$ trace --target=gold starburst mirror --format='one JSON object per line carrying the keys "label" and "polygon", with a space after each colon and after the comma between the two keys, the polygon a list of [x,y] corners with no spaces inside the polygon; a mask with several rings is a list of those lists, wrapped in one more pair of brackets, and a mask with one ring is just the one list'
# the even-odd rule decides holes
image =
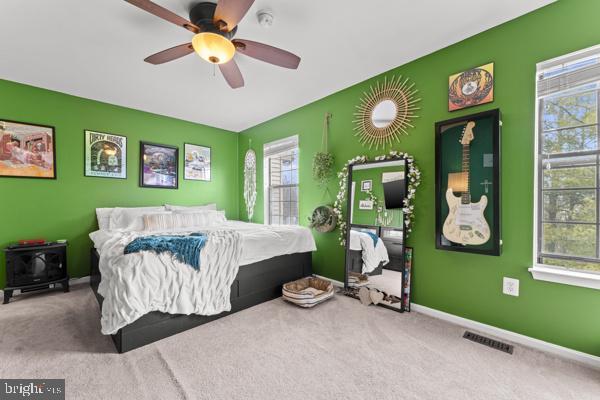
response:
{"label": "gold starburst mirror", "polygon": [[415,96],[418,90],[414,89],[414,83],[409,83],[409,78],[404,79],[400,76],[383,79],[383,83],[377,82],[375,86],[371,86],[370,92],[365,93],[355,113],[355,135],[364,146],[379,148],[389,145],[398,140],[402,134],[408,135],[407,129],[413,127],[411,121],[417,117],[416,112],[420,108],[415,105],[421,100]]}

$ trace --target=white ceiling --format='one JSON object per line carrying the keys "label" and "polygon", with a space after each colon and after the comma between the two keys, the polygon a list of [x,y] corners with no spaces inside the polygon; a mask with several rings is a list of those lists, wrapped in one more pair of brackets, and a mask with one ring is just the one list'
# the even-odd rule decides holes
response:
{"label": "white ceiling", "polygon": [[[235,56],[245,79],[245,88],[233,90],[229,88],[217,69],[213,77],[213,67],[194,54],[167,64],[153,66],[142,61],[147,55],[191,40],[192,33],[119,0],[0,0],[0,78],[235,131],[240,131],[299,107],[543,6],[554,0],[362,0],[257,0],[239,26],[237,37],[260,41],[294,52],[303,58],[297,71],[277,67],[240,55]],[[199,1],[185,0],[154,0],[159,4],[187,18],[189,6]],[[258,24],[256,12],[269,7],[274,13],[274,25],[267,30]]]}

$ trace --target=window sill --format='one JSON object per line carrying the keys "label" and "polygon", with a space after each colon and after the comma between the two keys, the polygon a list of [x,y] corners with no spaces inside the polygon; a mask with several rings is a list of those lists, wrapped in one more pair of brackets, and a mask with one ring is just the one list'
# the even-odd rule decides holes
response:
{"label": "window sill", "polygon": [[564,284],[595,289],[600,289],[600,274],[582,272],[547,266],[540,264],[528,269],[534,279],[544,281]]}

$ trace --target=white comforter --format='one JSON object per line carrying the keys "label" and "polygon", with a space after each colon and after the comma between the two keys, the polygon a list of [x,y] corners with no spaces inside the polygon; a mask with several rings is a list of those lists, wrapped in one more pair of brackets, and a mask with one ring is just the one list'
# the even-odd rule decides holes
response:
{"label": "white comforter", "polygon": [[[176,314],[189,314],[214,315],[231,309],[230,298],[230,287],[237,274],[240,265],[249,264],[280,255],[317,250],[314,240],[308,228],[293,226],[270,226],[229,221],[218,227],[199,227],[193,231],[207,232],[208,240],[201,253],[201,266],[199,271],[178,261],[170,253],[157,254],[146,251],[124,255],[124,247],[138,236],[174,232],[97,231],[89,234],[100,255],[100,271],[103,276],[98,291],[104,297],[101,322],[103,334],[114,334],[121,328],[133,322],[148,312],[155,311]],[[178,231],[177,235],[190,233]]]}
{"label": "white comforter", "polygon": [[385,266],[389,261],[389,256],[386,248],[382,240],[378,239],[376,244],[374,244],[372,237],[366,233],[354,230],[350,230],[350,250],[355,250],[362,251],[362,258],[363,262],[362,271],[363,274],[369,273],[375,270],[382,261]]}

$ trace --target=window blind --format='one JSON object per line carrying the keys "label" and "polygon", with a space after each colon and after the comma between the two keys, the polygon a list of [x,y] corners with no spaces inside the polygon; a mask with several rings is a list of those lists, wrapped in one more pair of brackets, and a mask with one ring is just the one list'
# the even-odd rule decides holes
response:
{"label": "window blind", "polygon": [[538,87],[538,97],[546,97],[566,90],[572,88],[589,84],[594,84],[600,82],[600,58],[592,60],[593,64],[588,66],[573,69],[572,71],[568,71],[558,75],[546,74],[551,76],[545,79],[543,71],[539,76]]}
{"label": "window blind", "polygon": [[283,139],[271,142],[264,144],[263,149],[263,156],[266,158],[283,152],[290,151],[298,147],[298,135],[294,135]]}
{"label": "window blind", "polygon": [[537,96],[541,98],[553,95],[566,90],[581,86],[600,83],[600,45],[598,45],[560,57],[546,61],[537,64]]}

